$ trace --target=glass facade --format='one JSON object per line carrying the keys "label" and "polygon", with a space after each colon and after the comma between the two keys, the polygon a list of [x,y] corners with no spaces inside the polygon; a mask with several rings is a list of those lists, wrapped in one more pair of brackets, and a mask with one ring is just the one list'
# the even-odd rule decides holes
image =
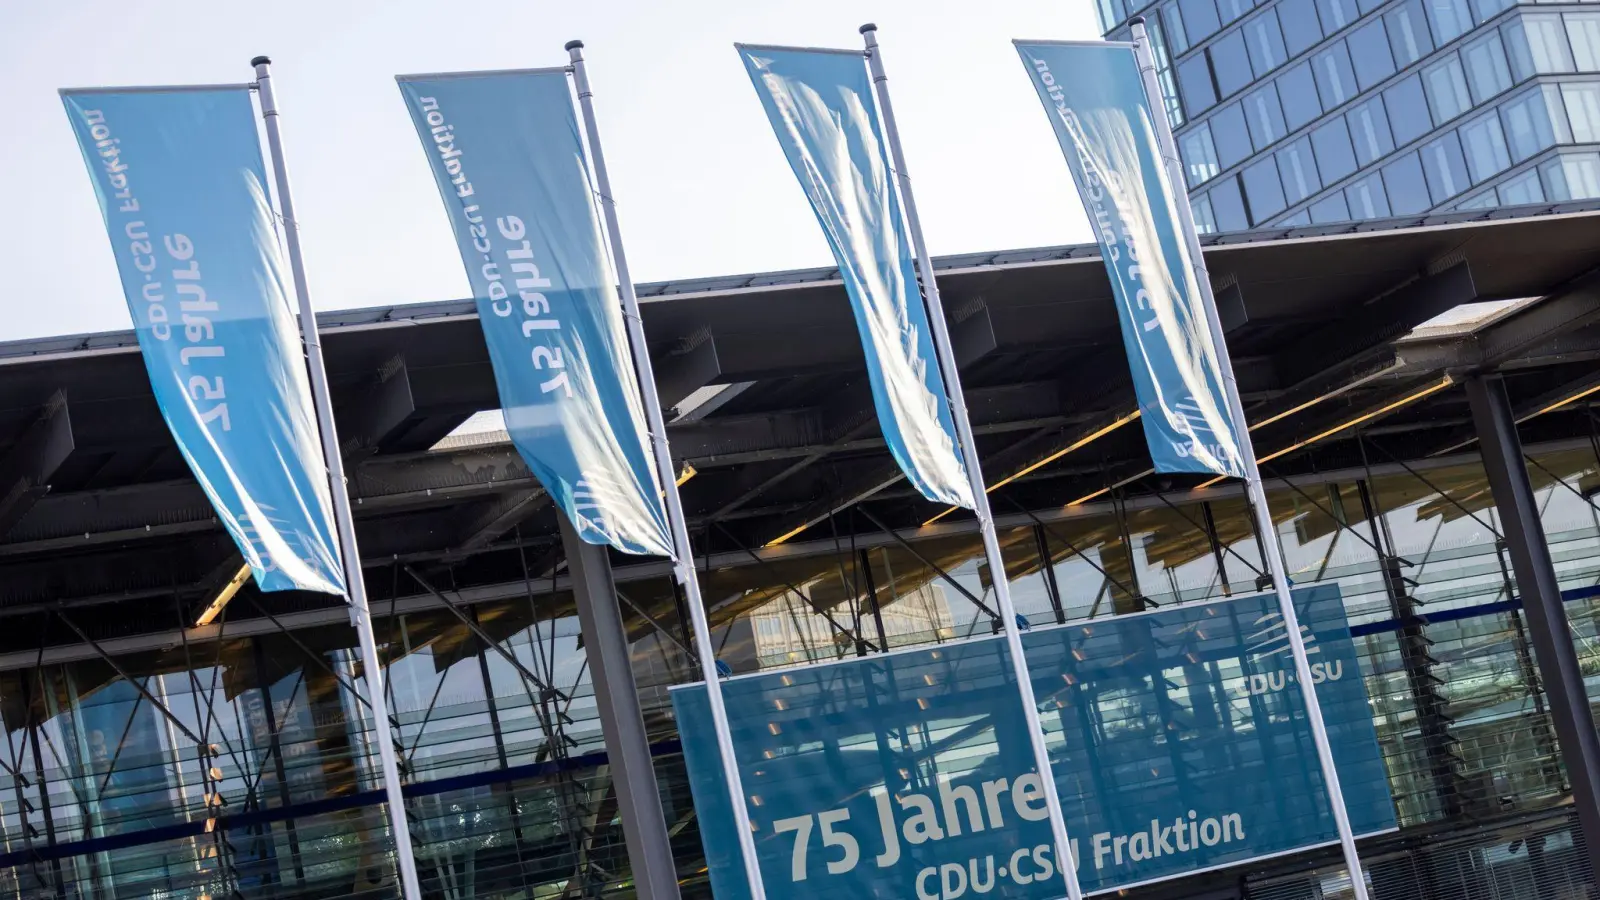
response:
{"label": "glass facade", "polygon": [[1162,92],[1177,138],[1198,227],[1207,232],[1290,226],[1600,197],[1594,161],[1600,150],[1600,8],[1586,2],[1514,3],[1507,0],[1306,0],[1097,0],[1096,9],[1106,36],[1126,40],[1131,16],[1145,16],[1163,73]]}

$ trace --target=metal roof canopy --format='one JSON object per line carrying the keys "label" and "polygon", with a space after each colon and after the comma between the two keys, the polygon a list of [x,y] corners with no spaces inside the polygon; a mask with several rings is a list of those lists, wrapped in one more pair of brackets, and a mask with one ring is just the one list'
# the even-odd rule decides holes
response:
{"label": "metal roof canopy", "polygon": [[[1318,468],[1352,463],[1356,453],[1335,426],[1360,419],[1396,457],[1413,459],[1463,446],[1466,403],[1459,390],[1429,388],[1447,374],[1490,367],[1509,371],[1514,401],[1531,414],[1600,382],[1588,363],[1599,355],[1600,203],[1209,237],[1206,253],[1251,419],[1272,421],[1253,433],[1262,456],[1315,438]],[[715,553],[759,546],[860,497],[894,527],[913,527],[941,510],[913,496],[882,446],[847,297],[832,268],[641,285],[646,331],[667,407],[712,384],[733,386],[715,409],[669,427],[675,454],[698,471],[684,487],[687,510]],[[130,599],[188,592],[201,596],[238,569],[233,550],[166,433],[130,332],[0,343],[0,613],[43,603]],[[428,450],[470,415],[498,404],[473,303],[454,301],[319,314],[351,473],[351,488],[369,563],[455,564],[463,582],[485,584],[522,577],[507,548],[552,541],[555,515],[515,452],[505,445]],[[1139,477],[1150,467],[1138,427],[1120,428],[1067,455],[1058,452],[1133,410],[1134,403],[1105,269],[1093,245],[946,257],[935,261],[989,482],[1028,472],[999,491],[999,511],[1063,504],[1120,481],[1130,490],[1194,487],[1200,479]],[[1476,331],[1400,341],[1413,327],[1462,302],[1542,297]],[[1527,422],[1530,442],[1588,433],[1565,407]],[[1306,453],[1290,453],[1266,465],[1268,475],[1306,470]]]}

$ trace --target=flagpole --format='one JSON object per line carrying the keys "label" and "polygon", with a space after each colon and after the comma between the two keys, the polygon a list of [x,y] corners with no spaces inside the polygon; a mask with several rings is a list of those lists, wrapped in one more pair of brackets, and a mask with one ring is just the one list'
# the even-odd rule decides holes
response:
{"label": "flagpole", "polygon": [[675,574],[685,590],[715,733],[752,900],[765,900],[765,892],[746,801],[735,755],[703,599],[693,565],[693,552],[685,522],[676,477],[670,455],[662,412],[637,300],[620,233],[610,181],[603,154],[580,40],[566,43],[596,180],[596,185],[616,272],[632,356],[640,386],[658,475],[665,497],[675,556]]}
{"label": "flagpole", "polygon": [[252,59],[273,169],[288,256],[299,307],[299,317],[305,349],[343,563],[351,619],[357,633],[372,713],[382,776],[397,857],[397,865],[405,900],[422,900],[390,726],[383,679],[360,560],[316,320],[309,295],[295,213],[288,180],[268,56]]}
{"label": "flagpole", "polygon": [[1035,764],[1042,783],[1055,846],[1057,866],[1066,884],[1068,900],[1080,900],[1083,896],[1074,861],[1066,865],[1061,860],[1072,857],[1071,846],[1045,743],[1037,702],[1026,664],[1016,614],[988,500],[977,451],[932,264],[923,235],[888,89],[874,23],[861,26],[891,158],[899,183],[900,195],[922,283],[924,300],[955,422],[1000,613],[1002,626],[1023,707]]}
{"label": "flagpole", "polygon": [[1184,184],[1180,159],[1157,79],[1144,18],[1136,16],[1131,23],[1136,56],[1178,219],[1184,235],[1218,360],[1231,417],[1243,457],[1247,492],[1258,527],[1295,665],[1296,679],[1303,697],[1347,869],[1350,874],[1355,900],[1368,900],[1368,892],[1343,795],[1289,583],[1280,538],[1273,522],[1230,357]]}

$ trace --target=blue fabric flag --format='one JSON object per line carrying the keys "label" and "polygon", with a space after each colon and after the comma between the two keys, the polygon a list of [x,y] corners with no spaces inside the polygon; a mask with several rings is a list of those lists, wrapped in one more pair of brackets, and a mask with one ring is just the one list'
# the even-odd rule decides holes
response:
{"label": "blue fabric flag", "polygon": [[1241,445],[1222,386],[1222,372],[1207,319],[1215,314],[1200,291],[1176,207],[1179,201],[1162,165],[1156,129],[1132,45],[1111,43],[1017,43],[1017,48],[1047,112],[1098,240],[1115,297],[1147,443],[1157,471],[1244,476]]}
{"label": "blue fabric flag", "polygon": [[813,209],[834,254],[856,318],[880,425],[891,453],[910,481],[929,500],[967,508],[974,506],[914,266],[911,246],[893,188],[887,146],[882,136],[875,98],[861,52],[736,45],[782,148]]}
{"label": "blue fabric flag", "polygon": [[650,460],[644,413],[572,100],[564,69],[401,77],[399,84],[448,211],[478,309],[509,434],[532,471],[588,544],[610,544],[625,553],[672,556],[658,478]]}
{"label": "blue fabric flag", "polygon": [[63,99],[99,199],[153,392],[178,447],[264,591],[298,589],[340,594],[346,591],[332,521],[330,494],[296,321],[288,300],[253,108],[246,86],[211,89],[62,91]]}

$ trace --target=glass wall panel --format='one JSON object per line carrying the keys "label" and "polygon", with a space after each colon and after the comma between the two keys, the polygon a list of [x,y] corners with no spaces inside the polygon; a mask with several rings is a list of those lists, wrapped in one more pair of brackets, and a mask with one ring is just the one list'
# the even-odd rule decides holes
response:
{"label": "glass wall panel", "polygon": [[1462,50],[1470,89],[1475,102],[1481,103],[1509,88],[1511,84],[1511,75],[1499,31],[1491,31],[1485,35],[1466,44]]}
{"label": "glass wall panel", "polygon": [[1302,63],[1286,70],[1276,81],[1288,130],[1293,131],[1309,123],[1323,112],[1309,63]]}
{"label": "glass wall panel", "polygon": [[1192,118],[1202,113],[1216,103],[1217,97],[1207,60],[1207,55],[1202,52],[1180,62],[1177,71],[1179,84],[1186,112]]}
{"label": "glass wall panel", "polygon": [[1344,118],[1336,117],[1311,132],[1311,140],[1320,172],[1326,184],[1342,179],[1355,171],[1357,166],[1349,131]]}
{"label": "glass wall panel", "polygon": [[1423,145],[1420,154],[1426,176],[1429,195],[1435,205],[1441,204],[1471,186],[1460,142],[1455,132],[1448,132],[1441,137]]}
{"label": "glass wall panel", "polygon": [[1591,72],[1600,71],[1600,13],[1590,12],[1570,12],[1563,15],[1567,33],[1573,54],[1575,66],[1578,71]]}
{"label": "glass wall panel", "polygon": [[1430,205],[1428,188],[1418,156],[1414,152],[1405,154],[1382,167],[1382,178],[1391,210],[1396,215],[1410,215],[1426,211]]}
{"label": "glass wall panel", "polygon": [[1361,15],[1355,0],[1317,0],[1317,6],[1320,16],[1321,25],[1325,33],[1330,35],[1352,23]]}
{"label": "glass wall panel", "polygon": [[1390,208],[1385,194],[1382,180],[1378,173],[1359,180],[1345,189],[1345,194],[1352,218],[1359,219],[1383,218],[1390,215]]}
{"label": "glass wall panel", "polygon": [[1389,127],[1387,115],[1381,97],[1373,97],[1352,109],[1346,116],[1357,159],[1362,167],[1390,153],[1395,146]]}
{"label": "glass wall panel", "polygon": [[1442,124],[1468,111],[1473,105],[1468,91],[1466,78],[1459,59],[1453,52],[1442,59],[1428,65],[1422,70],[1422,79],[1435,124]]}
{"label": "glass wall panel", "polygon": [[1312,65],[1322,103],[1324,109],[1331,109],[1354,97],[1358,91],[1350,59],[1344,43],[1340,41],[1313,56]]}
{"label": "glass wall panel", "polygon": [[1374,19],[1352,31],[1346,39],[1358,84],[1361,90],[1369,89],[1395,72],[1395,64],[1382,19]]}
{"label": "glass wall panel", "polygon": [[1246,124],[1243,109],[1236,103],[1221,108],[1209,121],[1213,141],[1221,168],[1229,168],[1251,155],[1253,151],[1249,130]]}
{"label": "glass wall panel", "polygon": [[1540,165],[1547,198],[1552,201],[1582,200],[1600,198],[1600,153],[1587,152],[1583,153],[1564,153],[1556,158]]}
{"label": "glass wall panel", "polygon": [[1201,42],[1220,29],[1220,21],[1214,0],[1178,0],[1178,5],[1188,40],[1191,45]]}
{"label": "glass wall panel", "polygon": [[1537,170],[1531,169],[1513,176],[1500,185],[1497,189],[1501,203],[1505,205],[1532,204],[1544,202],[1545,198]]}
{"label": "glass wall panel", "polygon": [[1532,87],[1503,104],[1501,110],[1506,138],[1514,161],[1520,162],[1558,142],[1570,141],[1570,134],[1566,128],[1565,116],[1561,112],[1559,95],[1554,86],[1545,85]]}
{"label": "glass wall panel", "polygon": [[1191,209],[1197,232],[1204,234],[1216,233],[1218,229],[1208,193],[1191,197]]}
{"label": "glass wall panel", "polygon": [[1293,58],[1299,55],[1322,39],[1323,34],[1313,0],[1280,0],[1276,7],[1288,57]]}
{"label": "glass wall panel", "polygon": [[1211,63],[1219,96],[1226,98],[1249,86],[1254,79],[1242,32],[1236,29],[1217,39],[1206,51]]}
{"label": "glass wall panel", "polygon": [[1383,95],[1384,104],[1387,110],[1391,132],[1396,145],[1404,145],[1431,130],[1430,114],[1420,79],[1417,75],[1412,75],[1384,90]]}
{"label": "glass wall panel", "polygon": [[1498,201],[1495,191],[1491,189],[1459,202],[1454,208],[1459,210],[1480,209],[1489,209],[1498,207]]}
{"label": "glass wall panel", "polygon": [[1426,21],[1421,0],[1409,0],[1384,15],[1395,62],[1402,67],[1417,61],[1430,52],[1434,46]]}
{"label": "glass wall panel", "polygon": [[1477,20],[1482,23],[1495,15],[1515,5],[1516,0],[1473,0],[1472,5],[1477,15]]}
{"label": "glass wall panel", "polygon": [[1312,221],[1317,224],[1322,224],[1346,221],[1350,219],[1349,209],[1343,191],[1336,191],[1310,206],[1309,211]]}
{"label": "glass wall panel", "polygon": [[1465,33],[1473,27],[1474,23],[1466,0],[1428,0],[1427,10],[1434,37],[1441,45]]}
{"label": "glass wall panel", "polygon": [[1491,111],[1461,126],[1460,133],[1469,173],[1474,183],[1479,183],[1510,166],[1511,161],[1498,114]]}
{"label": "glass wall panel", "polygon": [[1224,24],[1231,22],[1250,12],[1253,7],[1252,0],[1216,0],[1219,13]]}
{"label": "glass wall panel", "polygon": [[1252,222],[1261,223],[1282,211],[1286,205],[1283,189],[1273,160],[1270,156],[1245,168],[1242,177]]}
{"label": "glass wall panel", "polygon": [[1307,198],[1320,189],[1322,185],[1312,153],[1311,143],[1309,137],[1301,137],[1277,152],[1277,161],[1286,200],[1290,206]]}
{"label": "glass wall panel", "polygon": [[1600,83],[1590,82],[1568,82],[1560,85],[1560,92],[1570,126],[1573,140],[1580,143],[1600,143]]}
{"label": "glass wall panel", "polygon": [[1174,0],[1170,0],[1161,7],[1159,14],[1169,39],[1172,53],[1178,55],[1185,53],[1191,45],[1184,20],[1177,4]]}
{"label": "glass wall panel", "polygon": [[1573,72],[1574,63],[1560,15],[1554,14],[1526,14],[1511,19],[1502,29],[1513,73],[1518,81],[1538,74]]}
{"label": "glass wall panel", "polygon": [[1263,76],[1284,63],[1287,58],[1284,38],[1279,25],[1279,20],[1275,10],[1270,9],[1248,20],[1242,27],[1252,67],[1257,77]]}
{"label": "glass wall panel", "polygon": [[1186,179],[1190,187],[1198,186],[1218,174],[1220,170],[1212,137],[1209,123],[1202,122],[1183,134],[1180,139],[1181,153],[1185,166]]}
{"label": "glass wall panel", "polygon": [[1287,131],[1278,96],[1275,88],[1271,83],[1245,96],[1241,103],[1255,150],[1261,150],[1283,137]]}

